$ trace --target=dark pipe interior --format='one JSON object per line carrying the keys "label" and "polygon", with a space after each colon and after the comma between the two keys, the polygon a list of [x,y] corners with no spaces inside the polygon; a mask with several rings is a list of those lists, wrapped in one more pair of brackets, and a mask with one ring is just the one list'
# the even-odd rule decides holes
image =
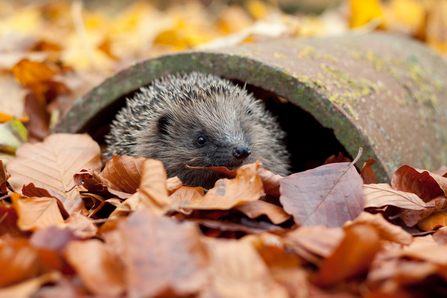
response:
{"label": "dark pipe interior", "polygon": [[[310,114],[290,102],[283,103],[276,94],[258,87],[246,84],[246,88],[249,93],[253,93],[255,97],[264,101],[267,109],[271,111],[277,117],[278,121],[283,129],[287,134],[286,143],[288,151],[291,153],[292,172],[298,172],[317,167],[323,164],[326,159],[332,155],[336,155],[340,152],[347,157],[352,158],[334,136],[333,130],[324,127]],[[99,144],[104,145],[104,136],[109,132],[109,126],[118,110],[125,105],[125,97],[132,97],[133,92],[121,98],[102,110],[95,118],[84,125],[82,132],[88,132]],[[241,87],[245,86],[243,82],[232,80]]]}

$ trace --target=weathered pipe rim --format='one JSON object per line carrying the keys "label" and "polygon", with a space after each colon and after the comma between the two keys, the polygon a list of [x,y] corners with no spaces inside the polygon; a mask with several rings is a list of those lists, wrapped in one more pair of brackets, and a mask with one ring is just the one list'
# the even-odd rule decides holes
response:
{"label": "weathered pipe rim", "polygon": [[[287,69],[267,64],[255,58],[236,54],[220,53],[201,51],[187,51],[168,54],[137,63],[107,79],[82,97],[76,100],[67,114],[59,120],[51,133],[83,133],[89,130],[89,122],[96,117],[101,110],[126,95],[136,91],[140,88],[165,75],[177,73],[188,73],[194,71],[207,72],[224,78],[239,80],[272,92],[286,99],[312,115],[325,127],[333,130],[336,137],[351,156],[356,157],[359,147],[363,147],[363,154],[358,163],[360,167],[369,157],[376,160],[375,171],[378,181],[389,182],[392,174],[387,172],[383,162],[376,154],[371,143],[362,130],[356,126],[345,111],[335,103],[330,102],[328,98],[317,90],[309,87]],[[225,64],[227,67],[218,67]],[[279,81],[271,78],[279,78]]]}

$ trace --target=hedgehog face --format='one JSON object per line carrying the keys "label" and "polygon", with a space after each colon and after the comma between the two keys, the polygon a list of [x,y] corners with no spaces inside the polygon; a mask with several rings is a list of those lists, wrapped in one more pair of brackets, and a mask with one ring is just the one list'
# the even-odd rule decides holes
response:
{"label": "hedgehog face", "polygon": [[209,188],[213,187],[215,181],[223,176],[211,170],[191,169],[186,166],[198,167],[223,166],[232,169],[260,159],[265,167],[278,174],[288,174],[288,154],[280,140],[285,136],[272,116],[264,108],[263,104],[244,90],[228,81],[212,75],[193,72],[182,76],[169,76],[156,81],[148,88],[143,88],[132,99],[128,99],[127,106],[120,111],[106,140],[108,144],[107,153],[109,158],[114,154],[138,156],[162,160],[169,177],[178,176],[185,184]]}

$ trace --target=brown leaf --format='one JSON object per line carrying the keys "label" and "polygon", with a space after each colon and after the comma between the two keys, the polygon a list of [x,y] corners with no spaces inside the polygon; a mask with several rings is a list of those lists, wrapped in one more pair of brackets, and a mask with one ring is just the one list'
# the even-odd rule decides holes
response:
{"label": "brown leaf", "polygon": [[385,240],[397,242],[402,244],[407,245],[411,244],[413,240],[412,236],[400,227],[392,224],[385,220],[381,214],[371,214],[367,212],[362,212],[355,220],[351,222],[347,222],[344,227],[357,225],[361,225],[368,224],[374,227],[379,234],[380,237]]}
{"label": "brown leaf", "polygon": [[297,224],[304,225],[314,225],[321,224],[330,227],[341,227],[345,221],[354,219],[363,209],[363,192],[362,187],[363,181],[357,172],[355,168],[348,163],[335,163],[326,165],[307,171],[291,175],[280,180],[280,188],[281,194],[280,201],[283,206],[285,211],[293,216]]}
{"label": "brown leaf", "polygon": [[65,228],[61,228],[54,226],[50,226],[45,228],[40,229],[34,232],[30,238],[29,243],[34,247],[48,250],[55,251],[62,254],[69,242],[80,239],[77,237],[71,229]]}
{"label": "brown leaf", "polygon": [[57,201],[55,198],[47,197],[42,197],[20,198],[19,194],[15,193],[10,196],[18,217],[17,226],[23,231],[31,230],[32,231],[45,227],[53,225],[64,227],[65,225],[64,220],[58,207]]}
{"label": "brown leaf", "polygon": [[3,274],[0,274],[0,286],[4,286],[21,281],[39,274],[43,269],[41,258],[37,251],[32,247],[29,244],[27,239],[8,239],[0,242],[0,267],[2,270]]}
{"label": "brown leaf", "polygon": [[444,245],[447,244],[447,227],[444,227],[440,228],[432,235],[434,240],[440,245]]}
{"label": "brown leaf", "polygon": [[399,168],[394,174],[392,180],[392,187],[395,189],[416,194],[425,202],[429,201],[432,198],[437,196],[443,192],[435,179],[431,176],[429,172],[425,171],[420,172],[412,167],[406,165]]}
{"label": "brown leaf", "polygon": [[65,253],[67,260],[74,268],[85,285],[93,294],[106,297],[116,297],[122,295],[125,289],[123,268],[118,258],[110,249],[106,244],[98,240],[94,239],[86,241],[71,241],[66,248]]}
{"label": "brown leaf", "polygon": [[140,207],[154,214],[158,214],[161,215],[172,209],[173,201],[168,197],[167,184],[167,175],[162,162],[152,159],[144,161],[143,166],[140,187],[139,191]]}
{"label": "brown leaf", "polygon": [[376,254],[381,248],[379,235],[375,229],[368,225],[356,225],[345,228],[346,235],[343,240],[333,253],[333,254],[326,259],[315,277],[314,282],[317,285],[321,287],[326,287],[337,283],[346,279],[354,277],[367,272]]}
{"label": "brown leaf", "polygon": [[18,149],[16,153],[16,158],[8,164],[7,169],[11,176],[9,182],[15,190],[20,190],[23,185],[33,182],[35,186],[51,190],[65,198],[62,202],[66,210],[70,213],[83,209],[82,199],[77,191],[66,192],[74,185],[73,175],[84,168],[92,169],[98,171],[101,166],[99,145],[86,134],[54,134],[46,137],[43,143],[29,144],[25,144]]}
{"label": "brown leaf", "polygon": [[183,186],[183,184],[180,179],[176,176],[167,179],[167,188],[169,196],[170,196],[176,191]]}
{"label": "brown leaf", "polygon": [[0,235],[8,234],[14,237],[26,237],[31,233],[22,231],[17,227],[17,221],[18,219],[17,214],[13,206],[0,206]]}
{"label": "brown leaf", "polygon": [[48,134],[49,130],[50,115],[45,107],[47,107],[46,102],[42,102],[38,100],[34,94],[30,93],[25,96],[25,111],[29,116],[30,120],[24,124],[30,134],[36,138],[40,140],[44,138]]}
{"label": "brown leaf", "polygon": [[237,169],[236,179],[222,179],[218,180],[213,188],[209,190],[201,200],[196,200],[181,204],[179,207],[186,209],[208,209],[227,210],[235,206],[246,202],[258,200],[263,192],[262,182],[256,172],[261,164],[260,159],[256,163],[244,165]]}
{"label": "brown leaf", "polygon": [[325,160],[324,165],[333,163],[337,163],[349,162],[353,161],[350,158],[346,157],[345,157],[340,151],[337,156],[335,155],[333,155],[326,159],[326,162]]}
{"label": "brown leaf", "polygon": [[226,297],[231,298],[244,297],[289,297],[287,291],[273,280],[268,269],[262,259],[252,245],[243,241],[212,239],[206,239],[205,243],[207,247],[211,262],[210,273],[212,277],[211,285],[204,289],[203,297]]}
{"label": "brown leaf", "polygon": [[73,213],[66,221],[67,227],[74,231],[74,235],[79,237],[80,238],[88,238],[93,237],[97,234],[98,229],[91,219],[79,213]]}
{"label": "brown leaf", "polygon": [[[275,225],[264,223],[260,224],[256,221],[250,222],[244,222],[244,224],[241,224],[228,221],[224,221],[205,219],[200,219],[188,218],[187,220],[200,224],[201,226],[209,228],[214,230],[214,232],[218,231],[229,232],[241,232],[249,234],[259,234],[267,232],[281,234],[287,231],[287,230]],[[220,236],[220,233],[209,235],[209,231],[205,231],[206,236]],[[251,226],[250,223],[254,223]]]}
{"label": "brown leaf", "polygon": [[61,202],[65,200],[65,198],[58,193],[54,192],[54,191],[36,187],[33,183],[29,183],[31,184],[25,185],[22,188],[22,194],[28,197],[52,197],[56,199],[59,208],[64,218],[68,218],[70,216],[69,215],[64,206]]}
{"label": "brown leaf", "polygon": [[32,296],[42,285],[50,283],[54,283],[58,281],[61,277],[60,273],[56,271],[47,273],[40,276],[29,279],[18,284],[16,284],[0,289],[0,298],[8,298],[12,297],[17,298],[27,298]]}
{"label": "brown leaf", "polygon": [[432,199],[426,203],[427,208],[422,210],[405,210],[400,216],[404,222],[407,226],[411,227],[415,225],[422,220],[435,213],[439,210],[447,206],[447,200],[444,194],[442,194]]}
{"label": "brown leaf", "polygon": [[205,249],[200,241],[200,231],[196,226],[190,223],[181,223],[176,220],[165,217],[158,217],[142,211],[136,211],[125,220],[118,223],[119,243],[123,250],[121,254],[126,269],[125,278],[129,297],[153,297],[169,291],[177,295],[187,296],[199,292],[207,282],[206,268],[208,264]]}
{"label": "brown leaf", "polygon": [[87,189],[87,192],[83,191],[80,191],[82,195],[95,194],[107,198],[117,197],[121,199],[125,199],[130,198],[131,194],[119,190],[108,180],[102,177],[93,170],[82,169],[82,170],[76,173],[73,178],[76,185],[81,185]]}
{"label": "brown leaf", "polygon": [[423,237],[415,237],[413,244],[403,250],[398,252],[401,257],[408,257],[429,262],[435,264],[443,266],[447,266],[447,249],[445,246],[441,246],[435,241],[431,235]]}
{"label": "brown leaf", "polygon": [[[325,258],[329,256],[340,243],[345,235],[344,229],[338,228],[328,228],[324,226],[316,226],[308,227],[304,226],[284,235],[284,241],[299,255],[310,262],[318,264],[321,258]],[[316,259],[314,255],[318,256]]]}
{"label": "brown leaf", "polygon": [[429,216],[418,223],[418,227],[421,229],[425,231],[431,231],[437,228],[447,226],[447,211],[441,211],[443,212],[438,212]]}
{"label": "brown leaf", "polygon": [[114,155],[111,160],[107,161],[104,170],[98,175],[101,177],[107,179],[111,183],[110,187],[117,190],[132,194],[136,192],[140,184],[141,175],[142,175],[143,164],[147,159],[143,157],[119,156]]}
{"label": "brown leaf", "polygon": [[250,243],[256,248],[263,259],[267,265],[271,269],[276,268],[297,268],[301,266],[301,261],[299,257],[285,245],[282,237],[268,233],[263,233],[259,235],[248,235],[243,237],[240,241],[245,241]]}
{"label": "brown leaf", "polygon": [[360,176],[361,176],[364,182],[364,184],[368,184],[377,183],[377,182],[372,166],[376,161],[374,159],[370,158],[366,161],[365,161],[360,172]]}
{"label": "brown leaf", "polygon": [[7,173],[2,161],[1,159],[0,161],[0,196],[7,193],[7,185],[6,183],[9,177],[8,173]]}
{"label": "brown leaf", "polygon": [[243,213],[249,217],[253,219],[258,217],[262,215],[266,215],[270,219],[272,223],[276,224],[280,224],[286,221],[292,217],[286,213],[281,207],[275,205],[261,200],[249,202],[236,206],[235,209]]}
{"label": "brown leaf", "polygon": [[258,170],[258,175],[261,179],[263,183],[264,191],[267,194],[269,194],[277,198],[281,197],[280,196],[280,186],[279,182],[283,177],[280,175],[275,174],[266,169],[262,167],[261,166]]}
{"label": "brown leaf", "polygon": [[401,191],[393,189],[387,184],[381,184],[373,184],[363,185],[365,204],[364,208],[379,208],[385,206],[395,206],[404,209],[419,210],[423,210],[430,207],[419,198],[416,194],[408,192]]}

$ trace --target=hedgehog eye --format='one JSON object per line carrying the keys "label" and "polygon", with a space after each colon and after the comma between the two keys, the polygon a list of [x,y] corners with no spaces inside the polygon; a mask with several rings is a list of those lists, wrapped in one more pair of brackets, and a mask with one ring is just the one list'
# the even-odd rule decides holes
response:
{"label": "hedgehog eye", "polygon": [[197,138],[197,144],[200,146],[202,146],[206,144],[207,143],[207,139],[206,141],[205,137],[201,136]]}
{"label": "hedgehog eye", "polygon": [[161,134],[166,135],[168,134],[168,127],[170,123],[170,120],[167,115],[164,115],[160,117],[158,121],[158,129]]}

